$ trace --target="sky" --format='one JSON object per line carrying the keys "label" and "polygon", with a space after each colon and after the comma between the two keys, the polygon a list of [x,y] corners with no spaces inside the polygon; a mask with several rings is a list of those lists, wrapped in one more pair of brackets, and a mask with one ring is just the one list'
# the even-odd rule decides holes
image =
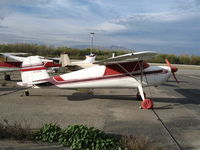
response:
{"label": "sky", "polygon": [[75,45],[91,45],[91,40],[90,33],[95,32],[94,41],[94,45],[105,47],[115,45],[138,51],[147,50],[155,51],[159,53],[169,53],[181,55],[181,54],[200,55],[200,0],[126,0],[0,0],[0,43],[33,43],[57,46],[65,46],[72,47]]}

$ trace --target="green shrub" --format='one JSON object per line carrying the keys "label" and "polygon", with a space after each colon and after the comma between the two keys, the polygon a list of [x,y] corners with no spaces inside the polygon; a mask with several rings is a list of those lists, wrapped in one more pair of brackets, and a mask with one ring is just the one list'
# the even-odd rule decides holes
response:
{"label": "green shrub", "polygon": [[63,131],[59,141],[63,146],[67,146],[73,148],[71,149],[92,150],[107,150],[107,149],[111,150],[115,145],[114,139],[110,137],[103,132],[99,130],[92,127],[88,128],[87,126],[83,125],[70,125]]}
{"label": "green shrub", "polygon": [[35,131],[33,134],[34,139],[39,140],[41,140],[45,142],[58,142],[59,138],[61,134],[61,129],[58,125],[50,123],[49,124],[45,124],[39,131]]}
{"label": "green shrub", "polygon": [[30,128],[28,126],[25,128],[20,125],[22,124],[15,123],[14,125],[10,125],[7,120],[4,119],[4,123],[0,123],[0,139],[6,139],[11,138],[19,140],[41,140],[45,142],[58,142],[64,146],[67,146],[75,150],[164,150],[159,144],[151,141],[146,137],[123,136],[109,135],[99,130],[92,127],[88,127],[84,125],[72,125],[68,126],[65,130],[62,130],[58,125],[50,123],[51,124],[45,124],[41,129],[34,132],[31,132]]}

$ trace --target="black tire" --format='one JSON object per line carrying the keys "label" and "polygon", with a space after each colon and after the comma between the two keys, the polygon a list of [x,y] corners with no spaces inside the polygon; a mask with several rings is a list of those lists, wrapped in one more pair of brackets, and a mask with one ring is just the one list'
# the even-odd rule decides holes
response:
{"label": "black tire", "polygon": [[26,91],[24,92],[26,96],[29,96],[29,91]]}
{"label": "black tire", "polygon": [[10,75],[5,75],[5,79],[6,81],[10,81],[11,80]]}

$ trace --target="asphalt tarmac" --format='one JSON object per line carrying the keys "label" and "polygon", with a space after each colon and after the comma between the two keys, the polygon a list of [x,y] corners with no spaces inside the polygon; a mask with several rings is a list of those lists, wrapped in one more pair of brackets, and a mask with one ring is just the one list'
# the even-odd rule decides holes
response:
{"label": "asphalt tarmac", "polygon": [[[53,89],[30,89],[30,96],[24,96],[23,93],[24,89],[20,87],[16,86],[16,82],[20,79],[18,74],[12,75],[13,81],[3,81],[3,75],[0,75],[0,121],[2,122],[6,119],[11,124],[16,122],[20,123],[24,126],[28,125],[32,129],[40,128],[43,124],[52,122],[58,124],[62,127],[73,124],[85,124],[89,126],[93,126],[106,132],[121,135],[131,135],[143,137],[147,137],[153,142],[155,141],[167,149],[172,150],[178,150],[182,149],[187,150],[200,150],[200,75],[200,70],[191,71],[180,70],[177,75],[177,77],[180,82],[178,85],[173,78],[161,86],[157,87],[148,87],[144,89],[148,98],[151,98],[154,102],[154,110],[143,110],[139,108],[141,102],[136,97],[137,89],[94,89],[91,95],[83,90],[75,91],[76,90]],[[29,142],[19,143],[15,141],[6,140],[0,141],[0,149],[65,149],[57,145],[40,143],[38,144]]]}

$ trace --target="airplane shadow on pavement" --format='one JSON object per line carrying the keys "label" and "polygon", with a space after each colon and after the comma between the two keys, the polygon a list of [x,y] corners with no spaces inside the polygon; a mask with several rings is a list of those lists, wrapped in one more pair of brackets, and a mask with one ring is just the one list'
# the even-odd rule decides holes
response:
{"label": "airplane shadow on pavement", "polygon": [[[200,104],[200,99],[199,101],[200,94],[200,90],[196,89],[174,89],[176,92],[184,96],[184,98],[170,98],[154,97],[150,98],[155,102],[172,103],[170,104],[165,105],[167,106],[160,107],[154,108],[157,109],[171,109],[174,107],[172,106],[183,104]],[[93,99],[115,100],[130,101],[140,101],[142,100],[138,100],[136,96],[134,95],[99,95],[84,93],[77,92],[70,95],[66,95],[68,99],[68,100],[73,101],[81,101]]]}
{"label": "airplane shadow on pavement", "polygon": [[73,101],[80,101],[94,99],[104,99],[119,100],[130,101],[137,100],[137,98],[132,95],[98,95],[85,93],[75,92],[77,93],[72,93],[74,94],[70,95],[67,96],[68,100]]}

